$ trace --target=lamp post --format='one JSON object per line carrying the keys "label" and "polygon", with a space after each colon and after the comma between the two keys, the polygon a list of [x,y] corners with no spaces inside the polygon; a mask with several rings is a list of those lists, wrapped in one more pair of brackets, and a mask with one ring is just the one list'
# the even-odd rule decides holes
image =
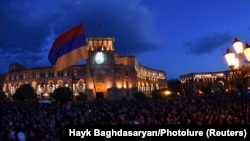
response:
{"label": "lamp post", "polygon": [[235,80],[239,80],[237,82],[239,87],[238,88],[241,92],[245,93],[246,92],[248,79],[250,78],[250,69],[249,65],[250,61],[250,47],[246,42],[242,42],[242,41],[236,38],[235,38],[232,44],[234,51],[233,51],[228,48],[227,49],[225,54],[224,55],[226,61],[230,69],[232,70],[233,74]]}

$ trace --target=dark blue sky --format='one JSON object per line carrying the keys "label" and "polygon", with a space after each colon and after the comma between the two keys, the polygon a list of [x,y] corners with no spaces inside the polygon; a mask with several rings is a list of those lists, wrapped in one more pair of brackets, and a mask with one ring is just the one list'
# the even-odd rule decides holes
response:
{"label": "dark blue sky", "polygon": [[[167,79],[177,78],[181,75],[196,72],[204,72],[223,71],[228,69],[223,56],[227,47],[231,47],[231,43],[235,37],[250,43],[250,1],[248,0],[148,0],[33,0],[1,0],[0,3],[0,48],[1,60],[0,73],[6,73],[8,70],[8,65],[13,62],[17,62],[24,65],[28,68],[38,66],[50,66],[48,59],[48,53],[54,40],[58,35],[81,22],[84,23],[86,36],[110,36],[115,38],[115,49],[118,55],[135,55],[140,64],[152,68],[165,71],[167,75]],[[98,24],[101,27],[97,30]]]}

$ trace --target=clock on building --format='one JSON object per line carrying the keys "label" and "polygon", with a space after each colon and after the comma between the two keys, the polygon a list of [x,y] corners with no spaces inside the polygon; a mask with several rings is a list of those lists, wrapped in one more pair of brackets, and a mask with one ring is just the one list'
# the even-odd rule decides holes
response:
{"label": "clock on building", "polygon": [[95,58],[94,58],[96,63],[99,64],[105,63],[104,62],[105,58],[103,52],[98,52],[95,54]]}

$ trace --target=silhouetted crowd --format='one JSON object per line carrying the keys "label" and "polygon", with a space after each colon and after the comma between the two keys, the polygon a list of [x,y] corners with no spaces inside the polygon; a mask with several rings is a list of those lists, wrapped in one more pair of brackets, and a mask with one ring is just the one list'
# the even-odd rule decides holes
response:
{"label": "silhouetted crowd", "polygon": [[132,100],[114,101],[72,102],[63,104],[55,102],[50,104],[46,103],[30,102],[1,101],[1,113],[0,118],[1,122],[0,139],[4,141],[17,141],[17,138],[29,141],[62,141],[64,136],[64,125],[69,124],[96,125],[250,125],[250,97],[248,96],[243,97],[241,96],[226,94],[204,96],[182,97],[166,100],[146,100],[140,101]]}

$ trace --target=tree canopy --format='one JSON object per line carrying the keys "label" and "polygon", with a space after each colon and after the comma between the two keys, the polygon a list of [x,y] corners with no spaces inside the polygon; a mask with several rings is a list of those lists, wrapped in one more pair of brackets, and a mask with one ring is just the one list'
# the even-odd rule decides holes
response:
{"label": "tree canopy", "polygon": [[137,100],[144,100],[148,98],[146,96],[145,93],[141,92],[135,92],[133,95],[133,97]]}
{"label": "tree canopy", "polygon": [[5,100],[7,98],[6,94],[2,91],[0,91],[0,100]]}
{"label": "tree canopy", "polygon": [[37,96],[33,88],[30,84],[25,84],[23,85],[22,85],[18,88],[17,88],[15,93],[13,95],[13,99],[16,100],[21,100],[19,101],[28,100],[37,100]]}
{"label": "tree canopy", "polygon": [[53,99],[60,102],[65,102],[72,101],[73,99],[73,95],[71,90],[69,89],[71,88],[65,87],[60,87],[56,89],[55,89],[53,94],[52,95]]}

